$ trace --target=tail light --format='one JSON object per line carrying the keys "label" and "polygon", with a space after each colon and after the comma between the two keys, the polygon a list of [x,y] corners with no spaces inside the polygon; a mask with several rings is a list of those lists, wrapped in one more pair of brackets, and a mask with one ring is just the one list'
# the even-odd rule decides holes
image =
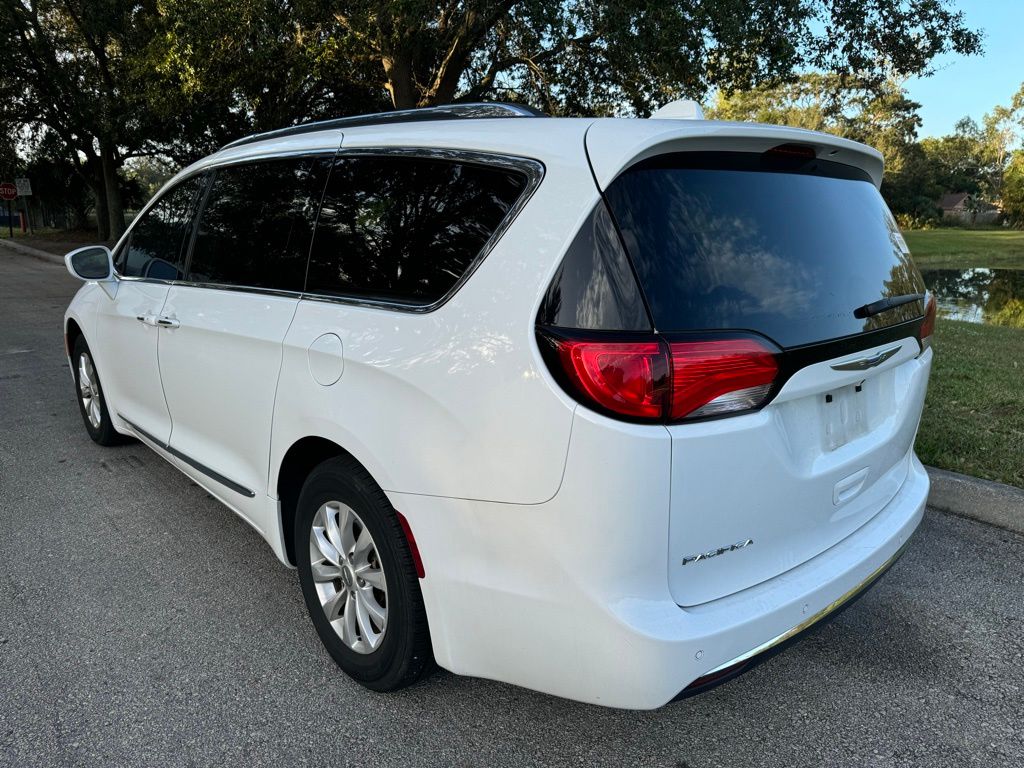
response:
{"label": "tail light", "polygon": [[934,294],[929,294],[926,306],[924,319],[920,327],[919,334],[922,350],[926,349],[931,346],[931,338],[934,332],[937,313],[937,306]]}
{"label": "tail light", "polygon": [[610,415],[637,421],[668,422],[738,413],[758,408],[766,402],[778,374],[777,350],[752,336],[703,340],[670,341],[660,337],[635,340],[575,337],[541,331],[541,343],[552,372],[583,402]]}
{"label": "tail light", "polygon": [[735,338],[737,339],[669,343],[672,360],[672,419],[718,415],[757,408],[764,403],[778,373],[778,366],[773,351],[753,338]]}
{"label": "tail light", "polygon": [[661,419],[667,398],[669,366],[663,346],[659,341],[637,342],[606,342],[562,339],[555,342],[563,369],[579,392],[603,409],[620,415],[644,419]]}

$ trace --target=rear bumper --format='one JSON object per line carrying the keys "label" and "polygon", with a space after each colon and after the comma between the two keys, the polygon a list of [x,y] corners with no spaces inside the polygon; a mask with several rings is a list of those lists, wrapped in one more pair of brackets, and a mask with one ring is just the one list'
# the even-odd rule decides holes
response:
{"label": "rear bumper", "polygon": [[390,493],[393,504],[406,515],[416,537],[427,573],[422,585],[435,656],[440,665],[456,673],[495,679],[585,702],[621,708],[650,709],[664,705],[711,672],[783,645],[809,623],[816,624],[874,581],[903,548],[921,520],[928,493],[928,476],[919,461],[911,455],[906,481],[888,504],[855,532],[821,554],[761,584],[700,605],[682,608],[671,598],[666,550],[669,484],[636,479],[668,477],[668,434],[628,425],[631,451],[603,454],[609,442],[581,439],[590,428],[609,428],[578,414],[574,435],[562,487],[553,499],[541,505],[511,505]]}
{"label": "rear bumper", "polygon": [[800,624],[732,660],[728,661],[693,681],[672,700],[677,701],[705,692],[747,672],[831,621],[852,605],[880,580],[898,560],[909,545],[909,541],[903,544],[898,551],[864,581]]}

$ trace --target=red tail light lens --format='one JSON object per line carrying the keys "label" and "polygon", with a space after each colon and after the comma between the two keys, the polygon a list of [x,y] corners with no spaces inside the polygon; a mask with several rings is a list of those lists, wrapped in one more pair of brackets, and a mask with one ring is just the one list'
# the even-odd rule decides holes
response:
{"label": "red tail light lens", "polygon": [[935,327],[937,312],[937,307],[934,295],[930,294],[927,301],[924,319],[920,328],[919,337],[924,348],[930,346],[931,340]]}
{"label": "red tail light lens", "polygon": [[764,405],[779,371],[774,349],[753,338],[740,338],[677,342],[661,340],[615,341],[557,337],[541,335],[557,353],[557,370],[552,359],[552,370],[589,404],[612,414],[636,420],[662,422],[721,415],[753,409]]}
{"label": "red tail light lens", "polygon": [[778,365],[771,349],[752,338],[686,342],[674,342],[670,344],[672,363],[672,419],[717,415],[751,409],[763,404],[778,373]]}
{"label": "red tail light lens", "polygon": [[668,363],[664,348],[660,342],[606,342],[559,340],[556,344],[564,369],[578,389],[601,407],[621,415],[645,419],[658,419],[662,416],[666,399]]}

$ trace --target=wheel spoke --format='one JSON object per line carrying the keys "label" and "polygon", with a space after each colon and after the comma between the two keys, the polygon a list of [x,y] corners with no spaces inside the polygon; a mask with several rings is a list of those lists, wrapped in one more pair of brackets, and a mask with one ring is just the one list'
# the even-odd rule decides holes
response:
{"label": "wheel spoke", "polygon": [[324,609],[327,615],[328,620],[333,621],[341,618],[351,594],[344,590],[337,593],[324,604]]}
{"label": "wheel spoke", "polygon": [[367,564],[361,568],[355,568],[356,575],[372,586],[386,592],[386,583],[383,571],[379,568],[375,568]]}
{"label": "wheel spoke", "polygon": [[357,596],[358,600],[364,611],[374,619],[377,625],[383,628],[386,617],[386,611],[377,601],[371,588],[358,589]]}
{"label": "wheel spoke", "polygon": [[344,612],[342,619],[342,640],[351,647],[355,647],[358,643],[359,639],[356,627],[356,618],[355,597],[349,592],[346,597]]}
{"label": "wheel spoke", "polygon": [[364,641],[372,647],[375,645],[375,637],[380,633],[372,626],[366,603],[361,599],[357,599],[355,612],[361,633]]}
{"label": "wheel spoke", "polygon": [[363,527],[358,537],[355,541],[352,553],[352,559],[353,563],[357,568],[361,565],[368,564],[368,554],[373,548],[373,540],[367,528]]}
{"label": "wheel spoke", "polygon": [[339,525],[342,545],[342,550],[347,556],[351,558],[356,546],[356,538],[354,532],[354,527],[357,521],[355,514],[346,506],[342,506],[343,516]]}
{"label": "wheel spoke", "polygon": [[328,539],[324,528],[315,526],[312,529],[314,544],[321,554],[329,561],[335,565],[339,565],[341,561],[340,554],[334,546]]}
{"label": "wheel spoke", "polygon": [[331,582],[341,577],[341,569],[335,564],[326,561],[312,564],[311,568],[314,581],[320,583]]}
{"label": "wheel spoke", "polygon": [[346,551],[344,546],[338,518],[342,518],[342,526],[347,516],[347,510],[344,506],[338,507],[327,505],[323,511],[325,520],[325,529],[327,538],[339,554],[344,555]]}

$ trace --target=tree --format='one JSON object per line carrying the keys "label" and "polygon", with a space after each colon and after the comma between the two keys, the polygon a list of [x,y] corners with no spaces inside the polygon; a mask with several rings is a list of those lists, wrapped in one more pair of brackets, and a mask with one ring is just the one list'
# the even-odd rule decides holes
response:
{"label": "tree", "polygon": [[926,72],[933,58],[942,52],[978,53],[981,37],[943,0],[454,0],[0,0],[0,42],[7,58],[0,74],[0,127],[71,165],[93,193],[101,238],[116,237],[124,228],[124,164],[146,154],[185,163],[238,136],[316,118],[384,109],[499,98],[528,102],[556,114],[644,113],[679,95],[704,96],[713,85],[726,91],[790,79],[809,67],[855,76],[863,88],[876,91],[885,81],[885,66],[906,74]]}
{"label": "tree", "polygon": [[191,97],[231,99],[231,89],[241,85],[242,110],[262,123],[261,113],[281,118],[312,113],[325,101],[337,104],[339,93],[374,102],[386,93],[391,106],[402,108],[494,98],[529,102],[557,114],[632,112],[641,115],[680,95],[704,96],[713,85],[729,91],[787,79],[806,67],[857,75],[863,83],[882,83],[881,60],[906,75],[926,72],[935,55],[949,50],[969,55],[980,51],[980,38],[944,0],[667,0],[352,0],[162,0],[151,59],[168,79],[158,90],[162,101],[175,97],[175,88]]}
{"label": "tree", "polygon": [[334,36],[337,21],[321,2],[278,0],[162,0],[158,13],[146,19],[148,41],[135,64],[147,106],[162,129],[151,137],[147,147],[182,164],[198,158],[229,141],[250,133],[269,130],[308,120],[389,109],[390,105],[372,62],[349,56]]}
{"label": "tree", "polygon": [[682,94],[702,97],[712,85],[728,91],[788,79],[804,68],[856,75],[877,85],[885,80],[880,61],[907,75],[925,72],[935,55],[949,50],[968,55],[980,51],[980,34],[967,28],[961,13],[949,9],[945,0],[670,0],[564,0],[558,3],[541,0],[352,0],[328,5],[337,23],[337,44],[347,59],[378,62],[382,81],[397,109],[485,98],[509,98],[537,104],[554,113],[617,112],[626,109],[641,115]]}
{"label": "tree", "polygon": [[1024,150],[1017,150],[1013,154],[1004,174],[1002,190],[1003,213],[1009,223],[1019,228],[1024,228]]}
{"label": "tree", "polygon": [[969,118],[964,118],[956,123],[953,134],[937,138],[927,138],[921,141],[921,146],[933,170],[935,181],[943,192],[966,192],[973,196],[980,194],[982,189],[983,163],[980,150],[981,131],[976,122]]}
{"label": "tree", "polygon": [[94,194],[100,239],[115,238],[125,229],[119,168],[138,146],[145,127],[146,110],[140,108],[135,98],[136,90],[127,64],[139,41],[137,21],[146,13],[146,6],[108,0],[6,0],[0,4],[0,37],[7,57],[0,81],[0,90],[11,97],[0,101],[0,123],[29,128],[37,143],[68,161]]}
{"label": "tree", "polygon": [[922,146],[934,168],[937,182],[944,191],[971,193],[972,197],[993,205],[1003,206],[1006,193],[1004,186],[1009,173],[1014,147],[1024,126],[1024,83],[1007,106],[997,106],[983,117],[981,124],[967,117],[958,121],[952,135],[923,141]]}

